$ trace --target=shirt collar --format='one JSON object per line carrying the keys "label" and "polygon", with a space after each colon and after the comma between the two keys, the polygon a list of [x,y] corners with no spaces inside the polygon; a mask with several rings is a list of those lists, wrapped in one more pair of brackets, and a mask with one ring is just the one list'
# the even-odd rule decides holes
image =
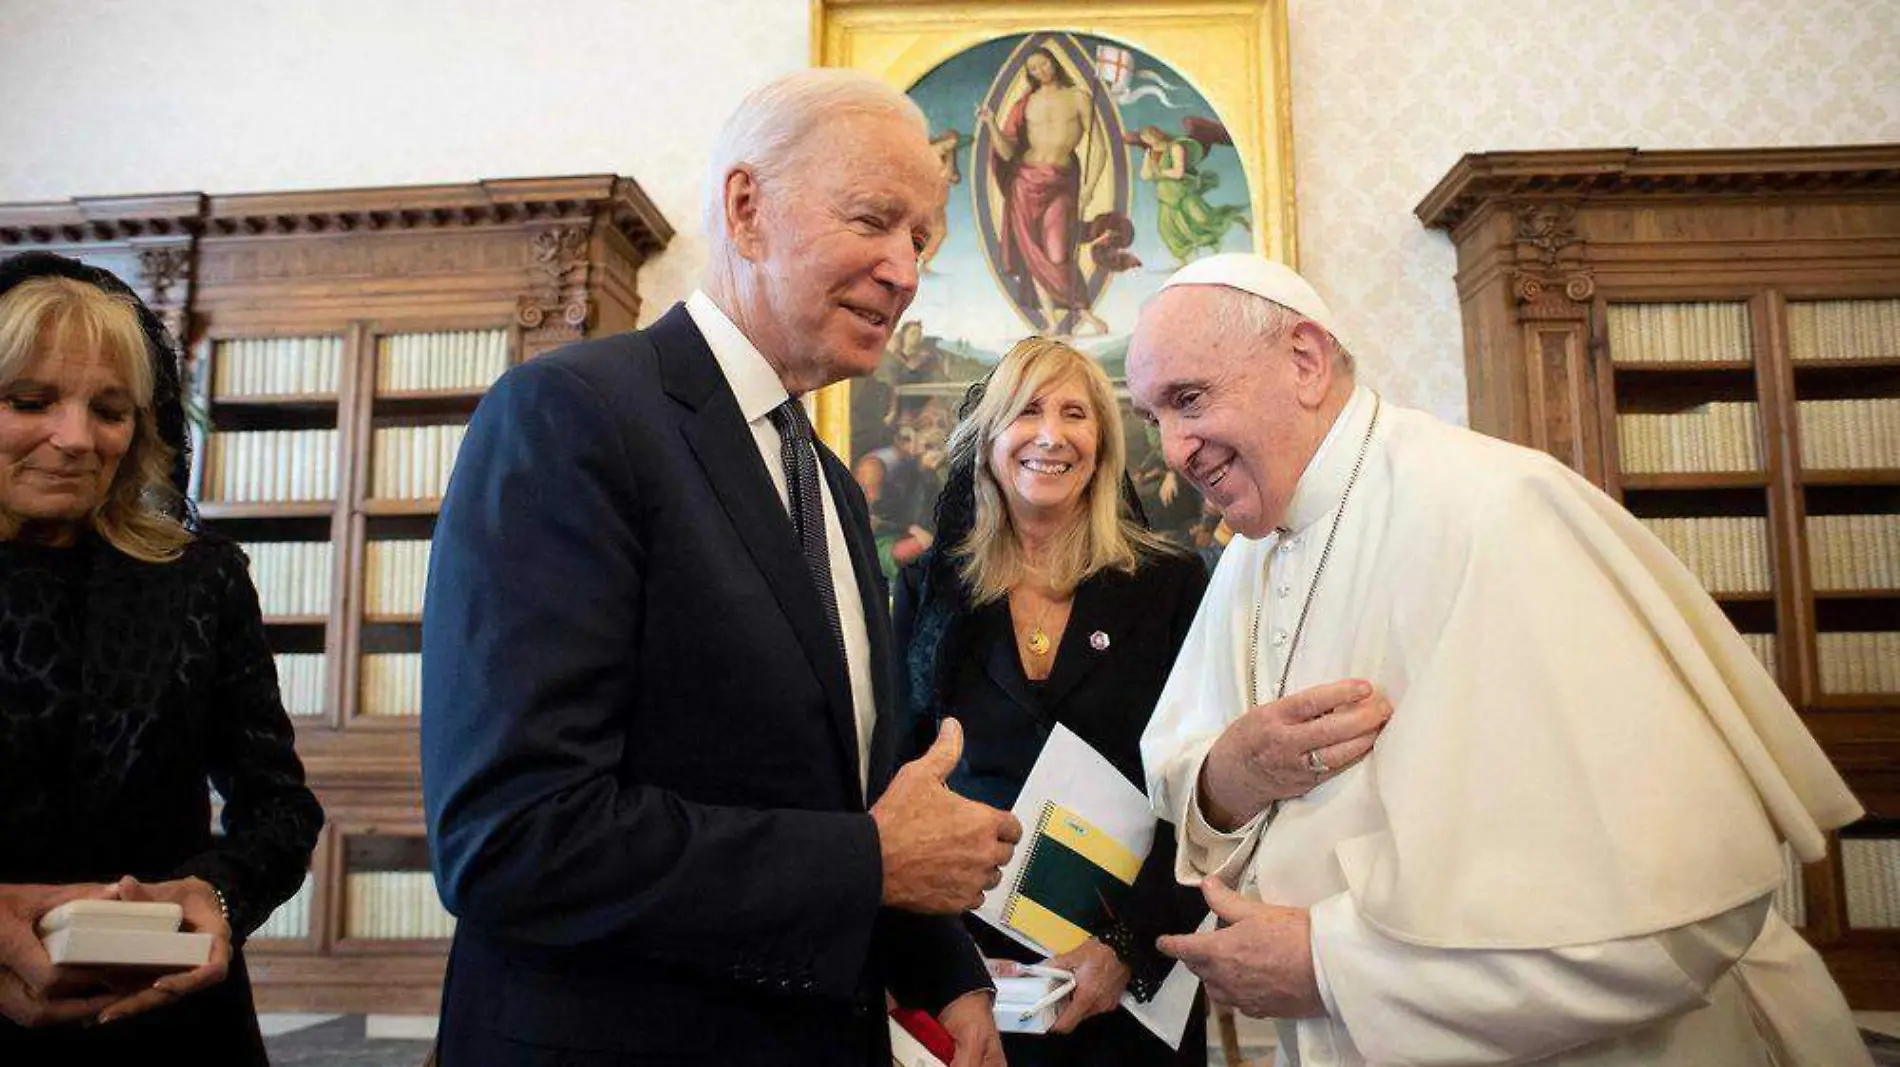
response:
{"label": "shirt collar", "polygon": [[1340,501],[1358,456],[1359,446],[1375,409],[1369,389],[1356,384],[1352,393],[1302,474],[1288,506],[1284,529],[1297,534],[1333,511]]}
{"label": "shirt collar", "polygon": [[736,399],[742,415],[749,424],[763,419],[790,396],[776,372],[758,349],[703,290],[695,289],[685,302],[687,312],[705,340]]}

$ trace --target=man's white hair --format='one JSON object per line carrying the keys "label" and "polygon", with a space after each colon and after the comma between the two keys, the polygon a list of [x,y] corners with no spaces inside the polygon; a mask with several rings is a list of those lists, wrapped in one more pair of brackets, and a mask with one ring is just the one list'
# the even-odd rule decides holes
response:
{"label": "man's white hair", "polygon": [[[1216,331],[1223,336],[1252,337],[1264,344],[1275,342],[1301,321],[1311,321],[1297,312],[1269,299],[1228,286],[1207,286],[1216,294],[1212,317]],[[1335,366],[1348,376],[1356,373],[1354,357],[1325,326],[1315,323],[1320,329],[1332,351]]]}
{"label": "man's white hair", "polygon": [[913,122],[923,137],[928,137],[928,124],[921,110],[906,94],[863,72],[817,67],[779,77],[750,93],[728,119],[714,143],[707,173],[704,203],[704,227],[716,257],[722,255],[726,243],[725,178],[735,167],[746,166],[761,186],[797,180],[797,162],[804,146],[818,126],[855,114],[888,115]]}

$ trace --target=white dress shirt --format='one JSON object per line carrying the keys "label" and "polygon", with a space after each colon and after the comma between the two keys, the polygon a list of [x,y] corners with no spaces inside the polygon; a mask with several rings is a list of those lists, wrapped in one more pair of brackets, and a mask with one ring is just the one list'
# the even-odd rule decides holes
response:
{"label": "white dress shirt", "polygon": [[[684,306],[712,351],[748,425],[782,505],[790,512],[789,490],[781,459],[781,439],[768,415],[790,396],[769,362],[705,292],[695,289]],[[860,787],[868,787],[868,754],[876,713],[865,611],[841,523],[840,511],[819,465],[826,538],[832,583],[842,628],[858,742]]]}

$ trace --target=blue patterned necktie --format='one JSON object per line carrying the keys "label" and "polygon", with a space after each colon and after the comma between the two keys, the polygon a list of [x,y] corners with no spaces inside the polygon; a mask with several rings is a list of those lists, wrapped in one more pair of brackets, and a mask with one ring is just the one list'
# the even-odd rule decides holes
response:
{"label": "blue patterned necktie", "polygon": [[813,444],[814,432],[798,398],[791,398],[770,412],[769,417],[780,437],[780,458],[786,477],[791,517],[803,554],[837,647],[841,665],[848,666],[838,605],[833,584],[824,522],[822,489]]}

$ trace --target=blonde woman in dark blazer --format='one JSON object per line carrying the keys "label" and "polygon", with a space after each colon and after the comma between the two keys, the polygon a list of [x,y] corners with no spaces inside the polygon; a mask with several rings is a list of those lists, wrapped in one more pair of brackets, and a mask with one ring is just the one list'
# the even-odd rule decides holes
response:
{"label": "blonde woman in dark blazer", "polygon": [[[912,753],[926,749],[942,718],[953,715],[964,725],[964,758],[947,784],[962,794],[1004,809],[1012,805],[1052,728],[1060,722],[1098,750],[1137,788],[1145,781],[1137,744],[1199,602],[1207,578],[1200,559],[1146,531],[1124,482],[1123,430],[1110,379],[1090,358],[1057,341],[1034,337],[1015,346],[971,398],[951,441],[952,471],[939,503],[936,547],[901,573],[894,619],[905,682],[906,744]],[[1116,1006],[1123,991],[1152,996],[1173,963],[1153,947],[1157,935],[1193,930],[1207,910],[1200,894],[1173,881],[1173,831],[1164,828],[1112,930],[1054,961],[1077,974],[1078,982],[1049,1036],[1004,1036],[1011,1067],[1042,1064],[1133,1065],[1205,1063],[1204,1017],[1197,1010],[1177,1054]],[[971,930],[988,957],[1039,961],[1033,953],[972,919]]]}

